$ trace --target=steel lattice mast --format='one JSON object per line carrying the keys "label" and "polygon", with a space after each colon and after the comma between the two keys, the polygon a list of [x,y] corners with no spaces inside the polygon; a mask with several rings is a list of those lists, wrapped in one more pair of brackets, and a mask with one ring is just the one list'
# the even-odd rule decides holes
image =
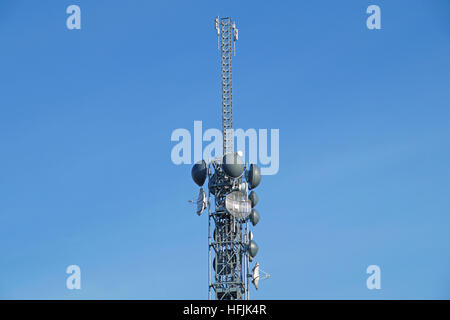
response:
{"label": "steel lattice mast", "polygon": [[[216,161],[211,163],[210,173],[210,189],[214,193],[215,210],[209,210],[209,226],[213,220],[215,228],[212,239],[210,229],[209,240],[209,263],[215,272],[214,279],[209,278],[209,298],[214,290],[215,298],[221,300],[245,299],[248,293],[246,262],[247,257],[246,250],[246,243],[243,225],[245,221],[240,221],[228,213],[225,205],[226,197],[233,189],[236,184],[242,183],[242,177],[236,180],[227,176],[222,168],[221,163]],[[231,154],[235,151],[233,147],[232,110],[232,60],[234,43],[237,39],[237,30],[231,18],[216,18],[216,29],[220,40],[222,87],[222,123],[223,145],[223,155]],[[215,257],[211,260],[213,252]]]}
{"label": "steel lattice mast", "polygon": [[[257,187],[261,179],[260,168],[255,164],[247,165],[243,163],[241,152],[235,153],[233,143],[232,98],[232,59],[235,43],[238,39],[238,30],[230,18],[222,18],[216,17],[215,23],[221,55],[222,111],[223,155],[212,159],[199,161],[192,167],[192,177],[195,183],[201,188],[197,202],[197,214],[200,215],[208,207],[208,285],[209,299],[214,298],[218,300],[234,300],[249,299],[249,287],[250,279],[258,289],[259,275],[259,266],[257,262],[251,274],[249,264],[256,255],[258,250],[256,242],[252,240],[252,234],[249,230],[249,220],[254,227],[260,219],[259,214],[253,207],[257,204],[258,198],[254,190],[248,194],[249,190]],[[208,197],[202,187],[207,179]]]}

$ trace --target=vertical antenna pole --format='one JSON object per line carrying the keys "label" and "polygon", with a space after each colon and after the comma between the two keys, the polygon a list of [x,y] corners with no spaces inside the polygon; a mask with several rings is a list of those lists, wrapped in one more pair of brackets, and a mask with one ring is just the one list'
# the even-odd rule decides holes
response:
{"label": "vertical antenna pole", "polygon": [[222,65],[222,122],[223,144],[223,155],[233,152],[233,148],[232,109],[232,53],[233,49],[232,45],[234,34],[231,18],[222,18],[220,22],[221,28],[221,43]]}

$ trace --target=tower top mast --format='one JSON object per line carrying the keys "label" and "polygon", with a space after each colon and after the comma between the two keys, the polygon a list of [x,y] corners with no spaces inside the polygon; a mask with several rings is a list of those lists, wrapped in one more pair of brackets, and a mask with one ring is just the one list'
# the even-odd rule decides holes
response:
{"label": "tower top mast", "polygon": [[235,23],[229,17],[223,18],[216,17],[215,22],[215,26],[218,38],[218,45],[221,52],[222,68],[222,123],[223,145],[223,155],[234,152],[233,141],[232,98],[232,60],[233,52],[235,52],[235,43],[238,39],[238,30]]}

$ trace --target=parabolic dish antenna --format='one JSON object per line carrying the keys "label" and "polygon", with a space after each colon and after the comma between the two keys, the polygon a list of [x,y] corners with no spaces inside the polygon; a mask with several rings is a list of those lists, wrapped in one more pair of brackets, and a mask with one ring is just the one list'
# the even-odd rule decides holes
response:
{"label": "parabolic dish antenna", "polygon": [[251,201],[247,198],[247,194],[241,191],[234,191],[226,196],[225,204],[226,208],[231,215],[238,219],[245,219],[250,215],[251,211]]}
{"label": "parabolic dish antenna", "polygon": [[259,262],[258,264],[257,262],[252,271],[252,281],[257,291],[259,287],[260,273]]}
{"label": "parabolic dish antenna", "polygon": [[270,275],[259,268],[261,267],[257,261],[253,269],[252,270],[252,281],[257,291],[259,287],[259,282],[266,279],[270,278]]}
{"label": "parabolic dish antenna", "polygon": [[197,201],[197,214],[200,216],[203,212],[207,206],[207,200],[205,190],[204,192],[203,188],[200,188],[200,189]]}

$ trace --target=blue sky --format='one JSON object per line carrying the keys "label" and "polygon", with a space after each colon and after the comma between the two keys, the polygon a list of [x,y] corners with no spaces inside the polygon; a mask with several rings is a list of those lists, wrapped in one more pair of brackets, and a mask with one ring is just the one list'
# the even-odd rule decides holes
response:
{"label": "blue sky", "polygon": [[[6,0],[0,2],[0,299],[202,299],[207,298],[207,216],[197,217],[188,201],[199,191],[190,178],[190,165],[175,166],[170,159],[172,131],[177,128],[193,129],[193,120],[202,120],[204,128],[220,128],[220,63],[213,20],[216,15],[234,17],[240,30],[237,55],[233,65],[234,126],[240,128],[276,128],[280,130],[280,173],[264,177],[258,189],[261,220],[253,232],[260,248],[257,258],[262,268],[273,276],[250,295],[257,299],[413,299],[450,298],[450,4],[447,0],[421,1],[157,1],[42,1]],[[82,9],[82,29],[70,31],[66,29],[66,7],[77,3]],[[66,267],[73,264],[81,266],[82,290],[66,290]],[[365,10],[371,4],[380,5],[382,30],[367,30]],[[366,289],[366,267],[373,264],[381,266],[381,290]]]}

